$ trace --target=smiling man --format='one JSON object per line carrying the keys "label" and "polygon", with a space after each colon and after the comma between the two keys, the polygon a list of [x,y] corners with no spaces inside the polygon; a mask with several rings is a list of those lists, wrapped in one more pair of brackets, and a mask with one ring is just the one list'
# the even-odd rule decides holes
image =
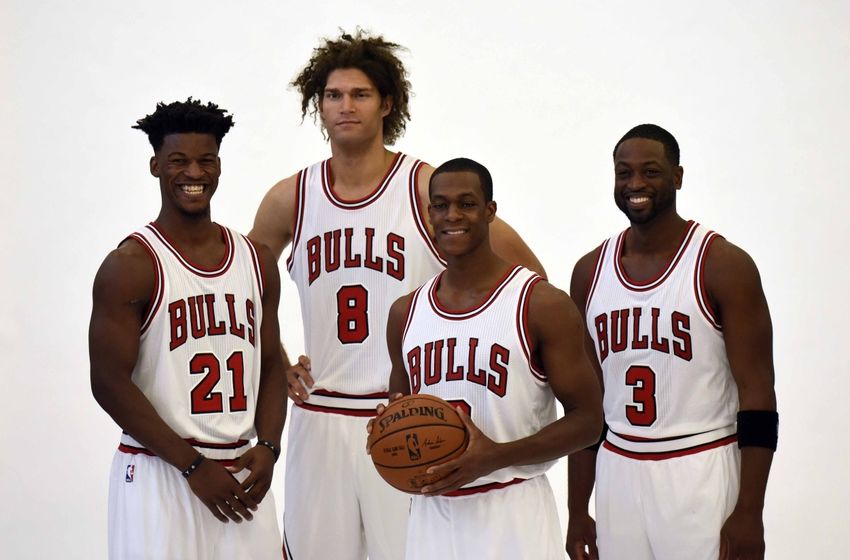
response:
{"label": "smiling man", "polygon": [[[398,54],[400,45],[360,32],[322,41],[293,83],[301,95],[302,117],[309,110],[318,115],[330,144],[331,158],[310,166],[273,186],[259,207],[250,237],[270,247],[277,258],[291,244],[286,266],[299,291],[307,355],[288,371],[289,395],[295,404],[291,413],[286,460],[284,544],[287,557],[348,560],[394,560],[402,557],[409,497],[384,483],[365,454],[365,425],[378,403],[386,402],[390,366],[384,338],[388,310],[395,299],[415,289],[444,266],[425,215],[428,180],[434,169],[416,158],[386,148],[400,138],[409,119],[410,82]],[[513,229],[497,218],[492,225],[494,249],[508,261],[522,263],[542,273],[540,263]],[[335,538],[320,538],[331,526]]]}
{"label": "smiling man", "polygon": [[280,351],[278,322],[279,276],[271,252],[211,220],[210,205],[222,168],[218,154],[221,141],[233,124],[232,117],[212,103],[190,100],[161,105],[134,126],[147,134],[154,151],[149,171],[159,182],[161,209],[156,220],[127,237],[105,260],[95,278],[89,337],[92,391],[96,400],[124,431],[109,476],[109,559],[279,559],[281,543],[273,497],[268,493],[280,443],[285,411],[285,358]]}
{"label": "smiling man", "polygon": [[[584,450],[569,457],[569,519],[567,549],[572,559],[625,558],[636,560],[708,560],[764,557],[762,512],[769,470],[777,441],[778,419],[774,389],[771,319],[757,269],[749,255],[714,232],[677,214],[676,198],[683,176],[678,143],[670,133],[654,124],[636,126],[622,137],[614,148],[614,200],[632,226],[584,256],[574,267],[571,292],[586,321],[588,352],[593,355],[604,386],[604,409],[608,431],[600,450]],[[588,514],[588,503],[596,479],[596,523]]]}

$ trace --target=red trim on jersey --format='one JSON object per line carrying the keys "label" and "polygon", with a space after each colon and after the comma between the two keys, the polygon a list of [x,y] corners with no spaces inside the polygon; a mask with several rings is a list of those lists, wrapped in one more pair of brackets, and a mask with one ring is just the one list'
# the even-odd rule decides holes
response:
{"label": "red trim on jersey", "polygon": [[665,452],[654,452],[642,453],[626,450],[614,445],[607,440],[603,442],[603,447],[610,451],[619,455],[638,460],[663,460],[690,455],[731,444],[737,442],[737,433],[715,441],[691,447],[673,451]]}
{"label": "red trim on jersey", "polygon": [[450,497],[455,497],[466,496],[486,492],[493,490],[500,489],[526,481],[528,479],[518,478],[514,478],[513,480],[502,483],[492,483],[474,487],[464,488],[443,494],[441,496]]}
{"label": "red trim on jersey", "polygon": [[332,187],[333,183],[333,177],[329,159],[322,162],[322,187],[325,194],[328,199],[333,205],[345,210],[355,210],[363,208],[367,206],[379,198],[386,190],[402,163],[405,157],[401,152],[397,152],[391,164],[382,179],[373,191],[362,198],[354,200],[343,200],[335,194]]}
{"label": "red trim on jersey", "polygon": [[426,216],[420,203],[419,194],[419,172],[425,164],[417,159],[410,171],[409,184],[409,195],[412,214],[414,218],[414,222],[421,237],[436,259],[445,267],[447,263],[443,257],[441,256],[437,247],[427,228]]}
{"label": "red trim on jersey", "polygon": [[315,405],[306,402],[295,405],[304,409],[316,412],[338,414],[347,416],[366,417],[372,417],[376,416],[376,410],[343,408],[330,407]]}
{"label": "red trim on jersey", "polygon": [[126,239],[132,239],[139,243],[148,253],[153,263],[155,271],[155,285],[153,291],[146,307],[142,314],[144,318],[140,330],[140,334],[144,334],[150,326],[154,317],[162,302],[164,294],[164,274],[162,265],[157,254],[146,238],[138,233],[133,233]]}
{"label": "red trim on jersey", "polygon": [[655,288],[663,283],[672,273],[684,254],[699,225],[692,221],[688,221],[688,226],[681,240],[677,251],[655,278],[643,282],[639,282],[629,277],[621,261],[622,254],[626,237],[631,228],[625,230],[618,236],[615,250],[613,255],[615,272],[622,285],[629,290],[639,292],[648,291]]}
{"label": "red trim on jersey", "polygon": [[533,363],[531,348],[533,347],[528,326],[528,316],[531,294],[534,288],[542,279],[540,276],[535,274],[526,281],[521,292],[517,308],[516,319],[517,331],[521,347],[526,359],[530,371],[535,378],[543,382],[547,381],[547,377],[544,371]]}
{"label": "red trim on jersey", "polygon": [[260,296],[262,299],[265,289],[265,272],[263,264],[259,254],[259,250],[256,244],[246,236],[242,235],[242,237],[248,246],[251,257]]}
{"label": "red trim on jersey", "polygon": [[196,275],[207,278],[218,277],[222,275],[228,270],[234,259],[234,242],[230,230],[218,224],[225,244],[225,252],[220,262],[211,269],[205,268],[192,262],[186,257],[182,253],[177,247],[175,243],[157,226],[155,222],[151,222],[147,227],[166,247],[178,260],[185,268]]}
{"label": "red trim on jersey", "polygon": [[[139,454],[148,456],[157,457],[157,455],[146,448],[136,447],[121,443],[118,446],[118,450],[121,452],[134,455]],[[216,459],[211,459],[224,466],[232,466],[236,464],[237,460],[233,459],[220,460]]]}
{"label": "red trim on jersey", "polygon": [[442,306],[438,299],[436,294],[444,272],[441,272],[435,279],[428,293],[428,299],[434,312],[439,316],[445,319],[452,320],[465,320],[473,317],[481,313],[495,301],[499,295],[510,282],[524,267],[515,264],[514,267],[507,271],[500,281],[496,284],[486,298],[479,304],[464,310],[454,311],[449,310]]}
{"label": "red trim on jersey", "polygon": [[318,389],[312,392],[317,395],[334,398],[357,399],[385,399],[389,397],[389,392],[378,392],[366,394],[350,394],[322,389]]}
{"label": "red trim on jersey", "polygon": [[306,196],[306,179],[309,168],[298,172],[296,179],[296,193],[295,210],[293,214],[293,238],[290,253],[286,260],[286,264],[287,270],[291,272],[294,260],[294,256],[297,250],[303,225],[303,220],[306,204],[305,200]]}
{"label": "red trim on jersey", "polygon": [[696,299],[699,308],[706,320],[718,331],[722,331],[722,326],[716,312],[711,304],[705,284],[704,274],[705,264],[710,247],[715,240],[720,237],[715,231],[710,231],[703,240],[698,254],[695,268],[694,281],[694,287]]}
{"label": "red trim on jersey", "polygon": [[604,257],[607,251],[610,240],[605,240],[597,249],[597,254],[594,266],[594,272],[589,284],[585,304],[585,314],[586,316],[589,309],[591,300],[594,293],[600,277],[602,267],[604,263]]}

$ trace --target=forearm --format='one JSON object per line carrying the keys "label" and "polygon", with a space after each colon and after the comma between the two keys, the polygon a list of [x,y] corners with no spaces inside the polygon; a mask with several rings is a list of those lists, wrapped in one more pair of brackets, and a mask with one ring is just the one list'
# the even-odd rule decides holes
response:
{"label": "forearm", "polygon": [[570,454],[568,461],[568,509],[571,514],[588,514],[588,507],[595,481],[595,471],[597,451],[590,449],[584,449]]}
{"label": "forearm", "polygon": [[392,373],[390,376],[389,385],[389,394],[391,395],[396,393],[400,393],[407,396],[411,392],[408,377],[403,374]]}
{"label": "forearm", "polygon": [[760,513],[763,509],[767,483],[774,453],[771,449],[760,447],[743,447],[741,451],[741,466],[740,487],[736,509]]}
{"label": "forearm", "polygon": [[198,452],[166,424],[140,389],[128,379],[107,383],[93,384],[93,395],[100,405],[122,429],[159,457],[182,471],[195,460]]}
{"label": "forearm", "polygon": [[286,380],[283,367],[278,367],[262,375],[258,396],[255,417],[255,427],[258,439],[269,441],[279,447],[286,416]]}

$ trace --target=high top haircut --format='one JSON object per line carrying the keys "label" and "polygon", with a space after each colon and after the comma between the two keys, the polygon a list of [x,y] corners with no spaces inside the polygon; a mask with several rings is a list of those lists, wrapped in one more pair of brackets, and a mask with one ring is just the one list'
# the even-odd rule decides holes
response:
{"label": "high top haircut", "polygon": [[392,97],[392,107],[389,114],[383,118],[383,137],[386,144],[394,144],[403,134],[410,119],[409,107],[410,83],[407,78],[408,74],[403,64],[395,53],[406,49],[398,44],[386,41],[382,36],[372,36],[358,27],[353,35],[343,31],[337,39],[324,38],[322,44],[313,50],[313,54],[306,66],[291,83],[301,94],[302,120],[308,111],[315,121],[328,78],[331,72],[338,69],[359,69],[374,83],[382,99],[388,96]]}
{"label": "high top haircut", "polygon": [[491,175],[487,168],[483,165],[471,159],[462,157],[449,160],[437,167],[431,176],[429,183],[429,197],[434,178],[443,173],[456,172],[470,172],[474,173],[478,176],[481,188],[484,194],[485,202],[489,202],[493,200],[493,183]]}
{"label": "high top haircut", "polygon": [[620,145],[625,141],[634,138],[638,138],[654,140],[660,142],[664,147],[665,155],[670,163],[674,166],[678,166],[680,161],[680,152],[678,143],[672,134],[660,126],[653,124],[641,124],[628,131],[616,144],[613,151],[613,155],[616,159],[616,152]]}
{"label": "high top haircut", "polygon": [[147,134],[150,143],[156,153],[162,147],[165,136],[176,133],[195,133],[210,134],[215,137],[217,146],[220,146],[222,139],[235,123],[232,116],[212,102],[205,104],[190,97],[184,102],[175,101],[169,104],[162,102],[158,103],[154,112],[137,121],[132,128],[141,130]]}

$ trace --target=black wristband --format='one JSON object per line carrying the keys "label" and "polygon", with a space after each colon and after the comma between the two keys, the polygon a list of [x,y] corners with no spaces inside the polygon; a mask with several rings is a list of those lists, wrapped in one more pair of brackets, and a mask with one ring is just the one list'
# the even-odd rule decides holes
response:
{"label": "black wristband", "polygon": [[280,455],[281,451],[279,447],[274,445],[271,441],[265,440],[258,440],[256,445],[266,446],[273,454],[276,463]]}
{"label": "black wristband", "polygon": [[778,412],[768,410],[745,410],[738,412],[737,419],[738,443],[739,448],[746,447],[764,447],[775,451],[777,447],[778,435]]}
{"label": "black wristband", "polygon": [[184,470],[180,472],[184,478],[188,478],[198,467],[205,459],[204,455],[198,452],[198,455],[191,465],[190,465]]}

